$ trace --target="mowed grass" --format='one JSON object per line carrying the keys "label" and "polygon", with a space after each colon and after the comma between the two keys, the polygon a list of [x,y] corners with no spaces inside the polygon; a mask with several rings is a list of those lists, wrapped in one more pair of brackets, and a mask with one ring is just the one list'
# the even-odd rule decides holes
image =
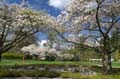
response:
{"label": "mowed grass", "polygon": [[32,60],[25,60],[23,63],[23,60],[16,60],[10,59],[12,60],[8,59],[10,60],[6,59],[2,59],[2,62],[1,60],[0,65],[35,65],[33,64],[42,65],[91,65],[91,63],[89,62],[81,62],[67,61],[46,61]]}
{"label": "mowed grass", "polygon": [[[46,61],[32,60],[25,60],[23,63],[23,60],[18,59],[20,60],[12,59],[7,60],[9,59],[2,59],[2,62],[1,60],[0,65],[73,65],[77,66],[81,65],[86,66],[90,66],[95,65],[102,66],[101,63],[94,63],[83,61],[75,62],[77,61]],[[112,65],[114,68],[120,68],[120,62],[113,62]]]}

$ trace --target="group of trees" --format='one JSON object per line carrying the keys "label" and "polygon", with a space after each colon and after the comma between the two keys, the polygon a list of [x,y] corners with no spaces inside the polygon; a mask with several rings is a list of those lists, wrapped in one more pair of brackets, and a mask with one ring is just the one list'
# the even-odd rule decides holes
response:
{"label": "group of trees", "polygon": [[39,31],[41,31],[46,25],[47,29],[51,29],[55,31],[59,36],[67,42],[73,43],[74,44],[78,46],[76,47],[83,48],[90,48],[95,50],[96,52],[101,54],[103,66],[103,69],[105,73],[110,73],[112,69],[111,60],[111,54],[117,50],[119,50],[120,44],[120,0],[72,0],[67,4],[65,8],[57,18],[49,15],[43,12],[39,12],[31,9],[32,8],[27,8],[20,5],[10,5],[5,3],[1,0],[0,5],[0,56],[1,58],[1,54],[7,51],[15,46],[27,37]]}

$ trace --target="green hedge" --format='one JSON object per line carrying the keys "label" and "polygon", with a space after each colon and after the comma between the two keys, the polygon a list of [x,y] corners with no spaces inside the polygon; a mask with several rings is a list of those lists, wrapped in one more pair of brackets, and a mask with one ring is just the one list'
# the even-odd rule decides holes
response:
{"label": "green hedge", "polygon": [[21,53],[13,53],[9,52],[11,53],[8,52],[7,53],[3,53],[2,56],[3,59],[22,59],[22,57],[25,56]]}

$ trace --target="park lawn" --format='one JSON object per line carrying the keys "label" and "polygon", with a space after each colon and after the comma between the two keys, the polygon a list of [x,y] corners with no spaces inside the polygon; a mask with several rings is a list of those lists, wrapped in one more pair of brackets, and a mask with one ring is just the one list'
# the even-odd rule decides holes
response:
{"label": "park lawn", "polygon": [[[120,62],[112,62],[112,67],[115,68],[120,68]],[[91,65],[100,66],[101,68],[102,64],[103,63],[91,63]]]}
{"label": "park lawn", "polygon": [[21,61],[20,59],[18,60],[8,59],[10,60],[6,59],[3,59],[0,63],[0,65],[35,65],[33,64],[38,65],[77,65],[75,66],[82,65],[88,65],[88,66],[92,64],[89,62],[82,62],[68,61],[46,61],[32,60],[25,60],[24,64],[22,59]]}
{"label": "park lawn", "polygon": [[120,68],[120,62],[116,62],[112,63],[112,66],[116,68]]}
{"label": "park lawn", "polygon": [[[81,62],[69,61],[46,61],[32,60],[25,60],[24,64],[22,59],[21,61],[20,59],[18,60],[19,59],[14,60],[16,59],[12,60],[14,59],[3,59],[0,63],[1,66],[8,65],[12,65],[10,66],[15,65],[73,65],[77,66],[81,65],[86,66],[92,66],[93,65],[102,66],[101,63],[95,63],[87,62],[85,61],[86,62],[80,61]],[[120,68],[120,62],[113,62],[112,64],[113,68]]]}

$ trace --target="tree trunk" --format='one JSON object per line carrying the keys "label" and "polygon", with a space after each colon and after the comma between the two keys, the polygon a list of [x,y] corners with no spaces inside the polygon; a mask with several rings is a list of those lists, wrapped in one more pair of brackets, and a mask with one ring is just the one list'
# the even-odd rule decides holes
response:
{"label": "tree trunk", "polygon": [[2,53],[0,53],[0,63],[2,59]]}
{"label": "tree trunk", "polygon": [[2,50],[3,46],[3,43],[0,39],[0,63],[2,59],[2,55],[3,51],[2,53],[3,48]]}
{"label": "tree trunk", "polygon": [[105,74],[109,74],[113,71],[112,70],[111,57],[111,55],[109,54],[104,54],[102,57],[103,70]]}

